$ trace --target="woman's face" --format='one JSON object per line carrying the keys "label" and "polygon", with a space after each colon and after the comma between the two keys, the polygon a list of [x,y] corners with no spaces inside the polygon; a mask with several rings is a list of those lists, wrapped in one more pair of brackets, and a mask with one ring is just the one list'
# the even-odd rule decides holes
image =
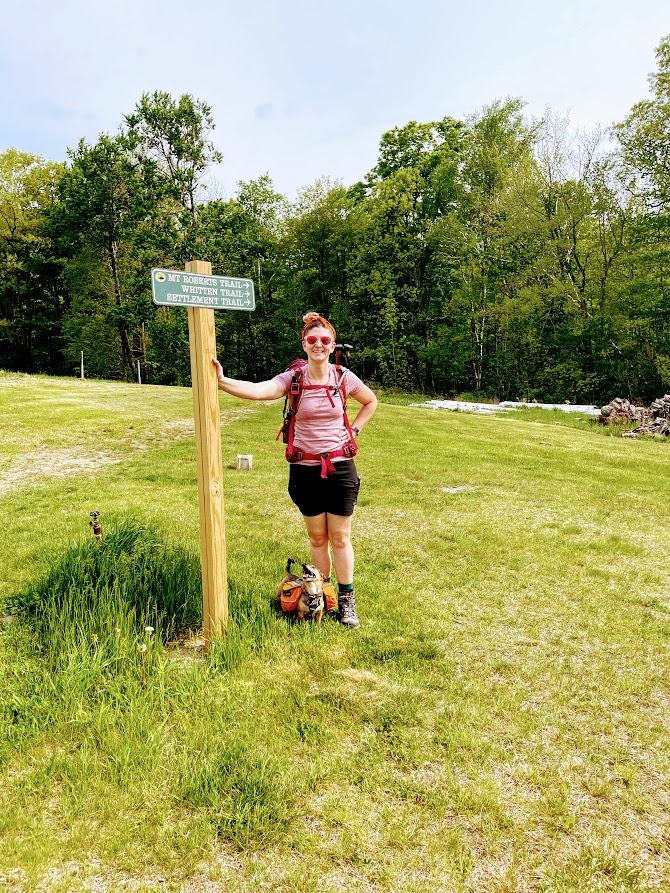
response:
{"label": "woman's face", "polygon": [[308,330],[303,340],[303,347],[308,357],[312,357],[315,359],[327,358],[334,349],[335,341],[331,330],[325,327],[312,327]]}

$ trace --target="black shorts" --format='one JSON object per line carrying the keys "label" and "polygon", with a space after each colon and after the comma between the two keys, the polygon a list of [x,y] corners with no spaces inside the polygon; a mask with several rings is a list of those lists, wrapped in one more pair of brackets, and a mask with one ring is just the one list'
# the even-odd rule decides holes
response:
{"label": "black shorts", "polygon": [[290,465],[288,489],[289,495],[304,516],[316,516],[325,512],[342,516],[352,516],[357,499],[360,485],[360,480],[353,460],[350,459],[334,463],[336,471],[325,478],[321,478],[321,465],[310,466],[297,464]]}

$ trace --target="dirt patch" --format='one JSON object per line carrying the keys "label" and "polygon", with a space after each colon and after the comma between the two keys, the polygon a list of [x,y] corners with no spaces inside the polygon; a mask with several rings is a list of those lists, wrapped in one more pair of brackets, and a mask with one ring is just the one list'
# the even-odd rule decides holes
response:
{"label": "dirt patch", "polygon": [[161,431],[161,436],[176,439],[180,439],[188,437],[194,437],[195,431],[194,422],[192,418],[183,418],[164,422]]}
{"label": "dirt patch", "polygon": [[192,631],[185,635],[181,639],[170,644],[166,650],[166,656],[170,661],[178,666],[185,668],[204,661],[205,657],[205,648],[206,642],[201,630],[196,633]]}
{"label": "dirt patch", "polygon": [[15,459],[10,468],[0,473],[0,495],[26,483],[42,479],[54,478],[59,479],[75,474],[84,473],[93,474],[113,464],[117,464],[122,460],[116,455],[97,451],[85,452],[80,449],[62,448],[25,453]]}
{"label": "dirt patch", "polygon": [[158,874],[154,871],[146,871],[136,874],[130,874],[122,869],[108,868],[99,861],[95,860],[89,864],[81,866],[71,861],[48,869],[35,889],[40,893],[45,893],[57,887],[64,890],[69,877],[78,888],[89,893],[118,893],[123,890],[132,893],[141,890],[145,891],[149,889],[155,891],[175,889],[177,883],[182,893],[218,893],[222,888],[220,883],[205,875],[184,878],[181,874]]}
{"label": "dirt patch", "polygon": [[[154,430],[129,425],[122,444],[123,452],[110,449],[103,451],[87,449],[81,446],[34,450],[20,454],[10,461],[9,467],[0,470],[0,495],[30,483],[46,479],[60,479],[77,474],[95,474],[111,465],[120,463],[129,448],[134,451],[144,451],[195,436],[194,421],[192,417],[158,420]],[[232,423],[255,411],[253,407],[236,407],[221,411],[221,427]],[[19,381],[9,381],[3,376],[2,385],[23,383]],[[0,443],[13,441],[0,438]]]}
{"label": "dirt patch", "polygon": [[[191,438],[195,438],[195,428],[194,421],[191,417],[175,419],[163,422],[158,429],[153,432],[143,432],[142,436],[133,440],[132,444],[135,449],[148,449],[167,442]],[[222,411],[220,415],[221,428],[255,411],[254,408],[241,407]]]}

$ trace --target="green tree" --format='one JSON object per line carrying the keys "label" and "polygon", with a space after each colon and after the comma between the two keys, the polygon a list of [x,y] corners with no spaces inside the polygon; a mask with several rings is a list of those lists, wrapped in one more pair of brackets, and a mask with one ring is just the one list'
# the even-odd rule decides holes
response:
{"label": "green tree", "polygon": [[60,319],[68,301],[60,282],[60,262],[53,254],[46,224],[46,214],[54,205],[58,181],[63,171],[63,165],[47,161],[37,156],[10,149],[0,155],[0,365],[8,368],[56,373],[60,371]]}
{"label": "green tree", "polygon": [[531,261],[522,223],[519,219],[516,198],[517,185],[528,177],[532,164],[532,152],[537,130],[523,119],[521,100],[514,99],[493,104],[469,120],[462,139],[461,160],[456,183],[457,195],[451,211],[443,216],[435,236],[440,256],[450,281],[446,310],[458,332],[461,356],[465,344],[463,336],[467,330],[469,343],[464,358],[470,369],[470,383],[476,393],[497,394],[500,367],[497,360],[509,298],[514,292],[514,282],[520,270]]}
{"label": "green tree", "polygon": [[[129,151],[123,135],[112,137],[103,134],[92,147],[81,140],[77,149],[70,152],[71,164],[59,182],[59,204],[54,213],[54,227],[69,258],[78,258],[83,251],[85,257],[97,256],[103,262],[104,272],[93,293],[101,298],[102,309],[111,328],[117,333],[126,375],[136,378],[136,349],[148,309],[128,287],[129,273],[138,263],[135,240],[139,228],[155,215],[160,194],[153,171],[140,163]],[[101,269],[96,262],[94,269]]]}
{"label": "green tree", "polygon": [[280,252],[280,244],[285,225],[286,199],[276,191],[269,175],[264,175],[255,180],[239,183],[236,197],[228,201],[211,201],[201,207],[199,229],[205,257],[212,262],[214,272],[254,279],[257,309],[252,313],[221,313],[216,316],[217,336],[221,361],[228,373],[236,377],[257,378],[273,374],[286,355],[282,345],[285,337],[281,323],[282,300],[278,291],[283,267]]}
{"label": "green tree", "polygon": [[166,92],[155,91],[151,94],[143,94],[133,113],[124,117],[127,128],[124,140],[132,154],[147,171],[147,175],[160,185],[161,214],[166,243],[164,246],[180,265],[198,255],[203,248],[198,235],[198,220],[205,175],[211,165],[222,160],[222,155],[215,147],[210,137],[214,124],[210,106],[186,93],[176,100]]}
{"label": "green tree", "polygon": [[651,97],[636,104],[623,122],[612,129],[619,142],[620,176],[636,207],[631,230],[628,261],[620,289],[622,316],[628,328],[627,353],[629,376],[638,395],[648,400],[670,389],[670,222],[670,147],[668,137],[670,130],[670,34],[662,39],[656,51],[657,70],[649,76]]}
{"label": "green tree", "polygon": [[649,208],[667,211],[670,207],[670,141],[668,137],[670,118],[670,34],[661,41],[656,51],[658,69],[648,77],[653,98],[636,103],[624,121],[613,128],[621,147],[624,164],[630,176],[629,187],[646,199]]}
{"label": "green tree", "polygon": [[70,152],[71,163],[59,187],[59,204],[53,217],[53,230],[69,260],[66,278],[76,299],[67,317],[68,354],[70,361],[83,348],[90,356],[104,331],[107,345],[117,347],[122,363],[113,362],[109,350],[99,350],[87,367],[109,375],[137,376],[137,361],[141,359],[151,380],[183,382],[189,358],[182,357],[184,321],[176,323],[151,304],[149,269],[153,266],[182,266],[185,260],[201,255],[203,240],[199,235],[200,195],[204,176],[210,164],[221,159],[209,137],[213,124],[210,107],[187,94],[176,100],[166,93],[144,94],[132,114],[125,117],[125,126],[114,136],[102,135],[93,146],[81,141],[77,149]]}
{"label": "green tree", "polygon": [[327,178],[320,178],[300,192],[287,223],[283,244],[285,267],[285,293],[293,306],[297,322],[306,310],[316,310],[330,319],[339,331],[344,331],[350,326],[349,281],[351,258],[355,237],[355,223],[356,213],[350,196],[342,185]]}
{"label": "green tree", "polygon": [[350,196],[357,201],[356,240],[351,267],[351,307],[359,321],[361,335],[356,353],[366,376],[396,386],[427,389],[436,387],[433,369],[438,321],[443,317],[444,281],[434,234],[442,218],[453,210],[462,142],[463,124],[450,118],[424,125],[413,122],[382,135],[378,163],[368,176],[365,199],[360,188],[351,189]]}

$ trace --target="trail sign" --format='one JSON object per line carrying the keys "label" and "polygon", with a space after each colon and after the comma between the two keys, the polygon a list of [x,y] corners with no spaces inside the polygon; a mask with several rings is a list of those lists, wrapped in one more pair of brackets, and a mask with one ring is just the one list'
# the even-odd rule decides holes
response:
{"label": "trail sign", "polygon": [[255,294],[252,280],[235,277],[217,276],[199,273],[153,268],[151,272],[153,302],[158,305],[166,306],[240,310],[253,311],[255,307]]}

